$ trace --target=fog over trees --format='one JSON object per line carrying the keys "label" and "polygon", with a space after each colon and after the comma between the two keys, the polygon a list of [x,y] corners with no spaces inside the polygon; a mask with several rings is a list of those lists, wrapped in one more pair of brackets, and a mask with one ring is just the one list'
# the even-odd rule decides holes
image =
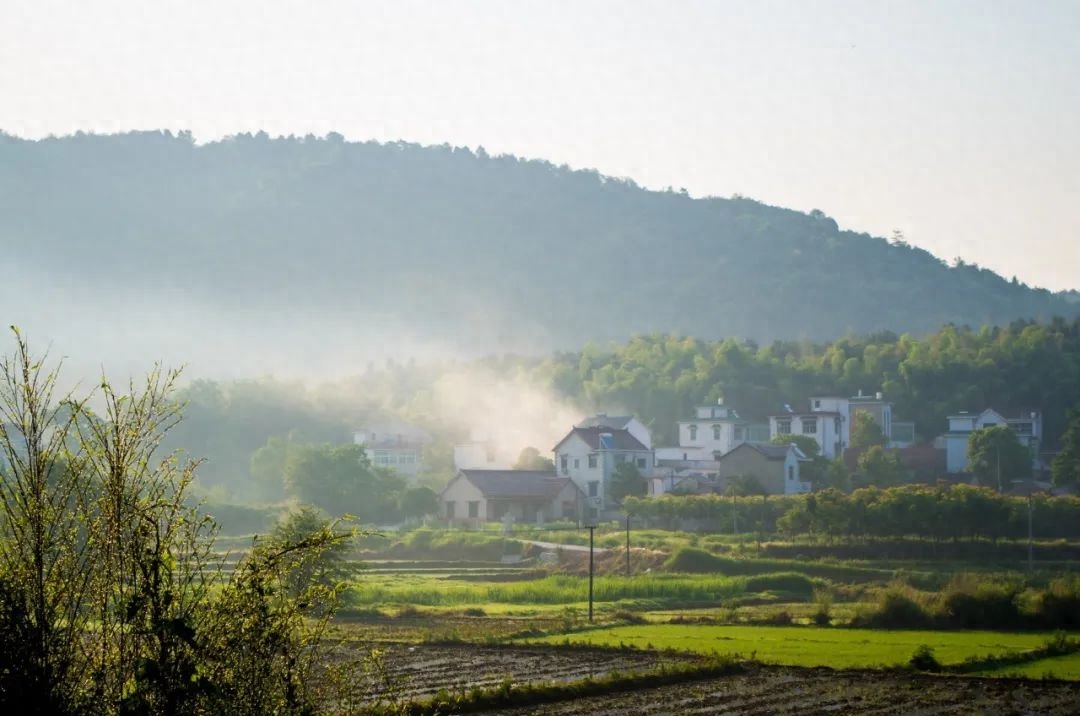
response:
{"label": "fog over trees", "polygon": [[57,349],[136,367],[154,358],[190,363],[200,375],[348,374],[387,356],[476,356],[504,350],[537,354],[656,331],[704,338],[823,339],[884,329],[921,334],[951,323],[974,326],[1078,313],[1074,295],[1038,290],[957,259],[949,264],[897,236],[887,240],[840,229],[824,212],[799,213],[744,198],[692,198],[679,190],[648,191],[627,180],[467,148],[347,142],[339,136],[272,139],[261,132],[198,146],[189,134],[143,132],[108,136],[80,135],[31,141],[0,134],[0,239],[8,272],[0,296],[12,322],[55,341]]}

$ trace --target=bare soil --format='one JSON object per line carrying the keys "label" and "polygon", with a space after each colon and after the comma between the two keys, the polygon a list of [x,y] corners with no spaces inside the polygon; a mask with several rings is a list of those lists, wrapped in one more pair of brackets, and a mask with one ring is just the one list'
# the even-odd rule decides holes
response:
{"label": "bare soil", "polygon": [[[1074,682],[948,677],[886,672],[751,666],[746,673],[669,686],[644,688],[553,703],[487,712],[512,716],[530,714],[635,716],[653,714],[719,714],[745,716],[775,714],[923,714],[1039,714],[1069,716],[1080,713],[1080,685]],[[374,699],[417,700],[430,697],[442,689],[459,693],[474,687],[493,687],[509,682],[567,682],[615,673],[641,672],[667,664],[694,662],[696,657],[650,652],[503,646],[382,644],[384,672],[370,674],[369,692]]]}

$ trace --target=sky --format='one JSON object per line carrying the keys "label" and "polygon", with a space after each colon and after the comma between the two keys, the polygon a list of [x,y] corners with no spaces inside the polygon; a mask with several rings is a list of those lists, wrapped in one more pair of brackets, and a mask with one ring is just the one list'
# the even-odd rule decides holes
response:
{"label": "sky", "polygon": [[738,194],[798,210],[820,209],[849,229],[887,237],[900,230],[908,241],[950,261],[957,256],[1036,286],[1057,290],[1080,287],[1080,42],[1080,2],[805,0],[786,2],[613,2],[291,1],[263,0],[104,1],[0,0],[0,130],[25,137],[145,129],[191,130],[200,142],[260,129],[273,135],[342,133],[347,139],[461,145],[596,170],[653,188],[685,188],[694,196]]}

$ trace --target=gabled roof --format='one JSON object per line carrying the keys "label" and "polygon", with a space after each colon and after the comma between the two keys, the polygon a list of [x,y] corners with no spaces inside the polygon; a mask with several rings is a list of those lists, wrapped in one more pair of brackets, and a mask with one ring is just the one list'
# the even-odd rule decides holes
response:
{"label": "gabled roof", "polygon": [[742,443],[730,451],[718,457],[717,462],[721,461],[738,450],[743,449],[751,449],[757,452],[769,460],[785,461],[790,450],[794,450],[796,459],[800,461],[805,461],[809,459],[805,455],[795,444],[782,445],[778,445],[766,443]]}
{"label": "gabled roof", "polygon": [[[598,427],[575,427],[561,440],[554,446],[553,451],[557,449],[571,437],[576,435],[584,441],[591,449],[600,450],[649,451],[643,444],[626,429],[616,429],[596,426]],[[610,435],[610,439],[600,437]]]}
{"label": "gabled roof", "polygon": [[568,478],[561,478],[550,472],[523,470],[498,470],[468,469],[459,471],[459,476],[469,481],[487,498],[518,498],[553,499],[568,483],[575,484]]}
{"label": "gabled roof", "polygon": [[634,415],[624,416],[611,416],[604,414],[596,414],[598,415],[588,417],[574,427],[586,428],[603,427],[613,429],[625,429],[630,422],[634,420]]}

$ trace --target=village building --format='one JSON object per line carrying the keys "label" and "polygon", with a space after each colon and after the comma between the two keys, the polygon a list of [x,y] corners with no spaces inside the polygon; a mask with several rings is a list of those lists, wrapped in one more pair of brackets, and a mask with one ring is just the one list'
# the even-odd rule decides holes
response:
{"label": "village building", "polygon": [[459,471],[439,495],[440,515],[448,524],[456,526],[477,526],[485,522],[504,521],[539,524],[552,520],[579,520],[584,510],[585,496],[579,487],[569,477],[560,477],[549,472],[520,470],[466,470]]}

